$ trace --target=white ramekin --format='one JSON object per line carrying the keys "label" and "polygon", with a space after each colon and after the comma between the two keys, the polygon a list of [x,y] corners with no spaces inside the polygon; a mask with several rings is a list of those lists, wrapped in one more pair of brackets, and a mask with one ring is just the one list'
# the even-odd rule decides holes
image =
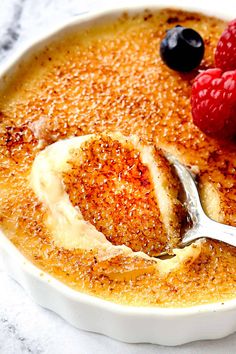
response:
{"label": "white ramekin", "polygon": [[[86,330],[101,333],[119,340],[132,343],[145,342],[172,346],[202,339],[214,339],[224,337],[236,331],[236,299],[222,303],[217,303],[187,308],[154,308],[123,306],[81,293],[73,290],[35,266],[20,253],[4,234],[0,232],[0,259],[4,268],[15,280],[19,282],[30,296],[39,304],[54,311],[76,327]],[[43,34],[32,43],[27,44],[24,49],[17,53],[5,64],[0,69],[0,86],[4,87],[8,80],[22,62],[26,60],[28,56],[42,48],[62,34],[76,28],[84,28],[92,26],[96,23],[105,21],[118,16],[125,11],[132,13],[147,9],[157,9],[161,7],[175,7],[187,10],[199,11],[208,14],[217,16],[229,20],[235,15],[235,1],[217,2],[198,0],[194,6],[189,0],[156,1],[151,3],[146,1],[136,1],[124,6],[125,2],[121,0],[119,6],[102,9],[79,16],[57,28],[52,32]]]}

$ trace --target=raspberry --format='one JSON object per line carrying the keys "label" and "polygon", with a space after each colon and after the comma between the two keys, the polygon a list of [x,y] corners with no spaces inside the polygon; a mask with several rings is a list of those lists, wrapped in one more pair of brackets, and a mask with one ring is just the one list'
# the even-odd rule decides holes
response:
{"label": "raspberry", "polygon": [[236,70],[223,73],[221,69],[215,68],[217,69],[209,69],[199,74],[195,79],[192,88],[192,95],[191,100],[193,121],[196,126],[206,134],[217,137],[228,137],[236,135]]}
{"label": "raspberry", "polygon": [[221,36],[217,45],[216,51],[215,54],[215,65],[220,68],[224,71],[232,70],[236,69],[236,19],[232,21],[231,21]]}

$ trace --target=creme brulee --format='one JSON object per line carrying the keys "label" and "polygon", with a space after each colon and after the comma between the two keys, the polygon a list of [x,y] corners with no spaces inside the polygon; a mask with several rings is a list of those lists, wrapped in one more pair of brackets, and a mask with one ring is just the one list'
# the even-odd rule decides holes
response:
{"label": "creme brulee", "polygon": [[[197,173],[199,179],[202,202],[208,215],[218,221],[236,226],[236,144],[207,137],[192,124],[190,103],[191,83],[199,70],[195,70],[188,74],[179,74],[165,67],[159,55],[159,44],[167,29],[178,24],[196,29],[204,40],[206,49],[204,59],[199,69],[212,68],[214,49],[226,23],[222,20],[193,13],[167,9],[152,13],[148,11],[134,16],[124,15],[118,20],[72,33],[60,38],[25,62],[1,93],[0,104],[1,163],[0,172],[0,217],[1,227],[17,248],[37,266],[76,290],[118,303],[140,306],[181,307],[191,306],[235,298],[236,284],[236,249],[220,242],[203,239],[183,249],[178,248],[185,211],[180,201],[180,188],[178,180],[165,156],[165,152],[171,153]],[[175,257],[165,259],[153,258],[163,252],[172,253]]]}

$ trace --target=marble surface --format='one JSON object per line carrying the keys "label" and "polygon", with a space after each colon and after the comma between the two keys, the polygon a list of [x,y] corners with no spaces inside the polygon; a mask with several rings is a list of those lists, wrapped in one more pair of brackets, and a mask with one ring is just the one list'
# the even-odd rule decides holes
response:
{"label": "marble surface", "polygon": [[[64,353],[77,354],[109,353],[118,354],[171,353],[191,353],[198,354],[202,353],[227,354],[235,353],[236,343],[236,334],[220,340],[212,341],[197,342],[174,348],[143,344],[138,345],[121,343],[100,335],[77,330],[53,313],[38,306],[26,295],[21,287],[4,273],[0,271],[0,354],[21,354],[26,353],[41,354],[60,354]],[[67,0],[0,0],[0,65],[9,59],[13,52],[27,41],[39,35],[41,31],[53,28],[55,24],[96,7],[98,8],[106,2],[97,1]]]}

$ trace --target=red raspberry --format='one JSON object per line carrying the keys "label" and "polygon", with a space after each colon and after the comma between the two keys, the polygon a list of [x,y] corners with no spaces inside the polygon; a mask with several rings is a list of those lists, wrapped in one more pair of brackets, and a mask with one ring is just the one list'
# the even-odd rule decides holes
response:
{"label": "red raspberry", "polygon": [[236,69],[236,19],[232,21],[231,21],[221,36],[217,45],[216,51],[215,54],[215,65],[220,68],[224,71],[232,70]]}
{"label": "red raspberry", "polygon": [[192,88],[192,95],[191,100],[193,121],[196,126],[205,133],[217,137],[227,137],[236,135],[236,70],[223,73],[221,69],[216,68],[214,69],[209,69],[199,74],[195,79]]}

